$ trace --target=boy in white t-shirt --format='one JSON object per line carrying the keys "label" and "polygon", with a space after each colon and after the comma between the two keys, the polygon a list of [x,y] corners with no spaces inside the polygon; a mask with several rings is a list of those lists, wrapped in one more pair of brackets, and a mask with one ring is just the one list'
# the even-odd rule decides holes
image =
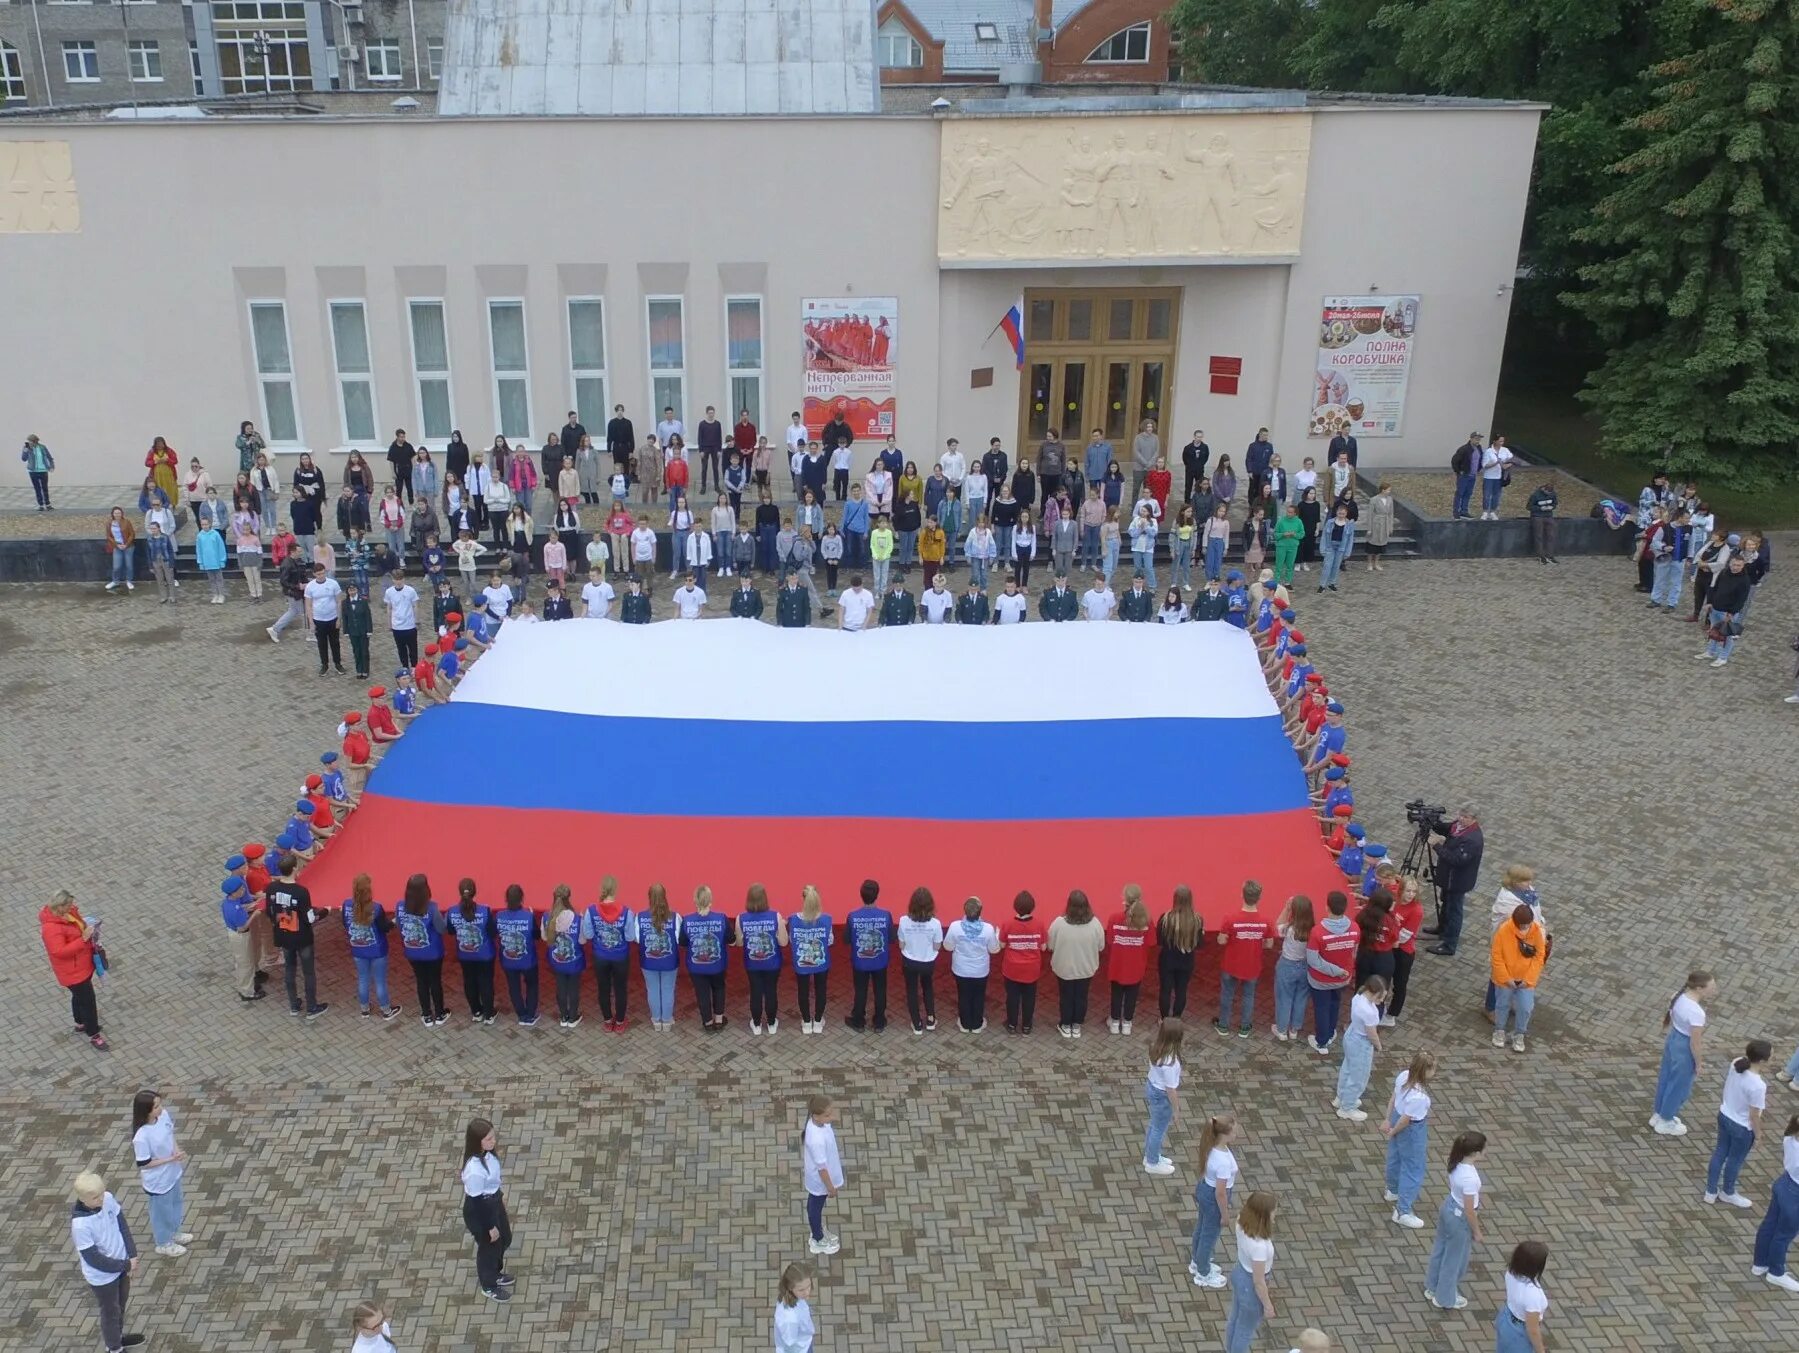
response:
{"label": "boy in white t-shirt", "polygon": [[583,585],[581,594],[584,605],[584,618],[607,618],[610,606],[615,599],[615,589],[605,580],[602,568],[597,566],[590,571],[589,581]]}
{"label": "boy in white t-shirt", "polygon": [[808,1119],[803,1133],[802,1150],[802,1174],[808,1197],[807,1213],[810,1230],[809,1251],[813,1254],[836,1254],[840,1247],[840,1237],[823,1229],[823,1215],[826,1201],[837,1193],[844,1183],[843,1167],[834,1130],[835,1108],[833,1099],[824,1093],[811,1095],[808,1104]]}

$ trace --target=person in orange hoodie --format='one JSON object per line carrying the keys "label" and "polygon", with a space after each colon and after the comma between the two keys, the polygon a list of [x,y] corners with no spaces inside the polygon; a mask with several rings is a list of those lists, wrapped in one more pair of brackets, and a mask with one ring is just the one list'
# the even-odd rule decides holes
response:
{"label": "person in orange hoodie", "polygon": [[96,1050],[105,1051],[109,1046],[101,1032],[94,988],[96,941],[94,929],[81,913],[72,894],[64,890],[58,892],[39,913],[41,935],[56,981],[69,991],[74,1024]]}
{"label": "person in orange hoodie", "polygon": [[1526,1034],[1535,1002],[1536,990],[1547,956],[1547,941],[1543,927],[1528,904],[1521,903],[1494,934],[1491,946],[1491,977],[1495,990],[1495,1028],[1491,1039],[1495,1047],[1505,1047],[1508,1015],[1514,1020],[1510,1047],[1521,1054],[1526,1048]]}

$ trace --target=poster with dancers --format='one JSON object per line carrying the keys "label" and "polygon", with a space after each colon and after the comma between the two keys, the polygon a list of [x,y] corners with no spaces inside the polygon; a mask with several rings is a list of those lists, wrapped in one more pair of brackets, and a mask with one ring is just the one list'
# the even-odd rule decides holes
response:
{"label": "poster with dancers", "polygon": [[894,369],[897,356],[897,299],[888,297],[802,298],[804,397],[802,412],[809,437],[817,438],[828,423],[840,416],[846,420],[858,440],[897,435]]}

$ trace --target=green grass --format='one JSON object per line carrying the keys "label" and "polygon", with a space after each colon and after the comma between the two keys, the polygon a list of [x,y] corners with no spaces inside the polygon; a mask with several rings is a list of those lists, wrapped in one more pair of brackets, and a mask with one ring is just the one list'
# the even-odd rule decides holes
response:
{"label": "green grass", "polygon": [[[1600,453],[1598,426],[1571,394],[1532,386],[1502,387],[1498,394],[1494,430],[1527,456],[1547,460],[1605,490],[1611,496],[1633,503],[1649,476],[1643,466]],[[1799,483],[1788,483],[1766,491],[1737,491],[1700,481],[1700,494],[1710,504],[1721,524],[1767,530],[1799,529]]]}

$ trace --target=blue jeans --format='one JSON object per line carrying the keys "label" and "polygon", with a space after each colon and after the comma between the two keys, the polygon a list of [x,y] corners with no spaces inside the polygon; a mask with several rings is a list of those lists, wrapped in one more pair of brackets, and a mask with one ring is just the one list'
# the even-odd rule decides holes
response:
{"label": "blue jeans", "polygon": [[676,973],[674,970],[653,970],[645,969],[643,973],[645,981],[647,999],[653,1023],[672,1023]]}
{"label": "blue jeans", "polygon": [[1110,584],[1117,567],[1119,552],[1119,544],[1115,541],[1111,541],[1105,544],[1101,570],[1108,585]]}
{"label": "blue jeans", "polygon": [[1708,639],[1706,653],[1715,658],[1727,658],[1731,656],[1739,636],[1730,632],[1731,622],[1738,617],[1728,614],[1713,611],[1709,619],[1708,629],[1714,624],[1727,635],[1722,639]]}
{"label": "blue jeans", "polygon": [[729,571],[733,566],[734,539],[731,532],[713,532],[714,559],[720,569]]}
{"label": "blue jeans", "polygon": [[1205,541],[1205,575],[1208,581],[1221,578],[1225,552],[1225,542],[1216,538]]}
{"label": "blue jeans", "polygon": [[1799,1076],[1799,1047],[1794,1053],[1784,1068],[1785,1075],[1790,1079]]}
{"label": "blue jeans", "polygon": [[988,586],[989,576],[989,560],[970,555],[968,560],[971,581],[983,590]]}
{"label": "blue jeans", "polygon": [[1314,1019],[1314,1043],[1320,1047],[1325,1047],[1334,1039],[1340,1018],[1342,988],[1323,988],[1313,985],[1311,991]]}
{"label": "blue jeans", "polygon": [[1439,1209],[1437,1230],[1427,1266],[1425,1288],[1441,1306],[1454,1307],[1459,1295],[1459,1285],[1466,1274],[1471,1257],[1472,1233],[1470,1224],[1452,1195],[1445,1198]]}
{"label": "blue jeans", "polygon": [[364,1009],[368,1009],[371,984],[379,1010],[385,1011],[390,1005],[387,981],[388,955],[370,958],[353,955],[357,978],[357,1004]]}
{"label": "blue jeans", "polygon": [[1323,565],[1320,580],[1320,586],[1331,586],[1335,584],[1340,574],[1343,565],[1348,556],[1347,550],[1337,546],[1326,545],[1322,552]]}
{"label": "blue jeans", "polygon": [[917,531],[898,531],[896,535],[896,557],[902,567],[910,568],[916,560]]}
{"label": "blue jeans", "polygon": [[1253,1021],[1253,1010],[1257,979],[1239,979],[1227,973],[1221,975],[1221,1007],[1220,1022],[1227,1030],[1231,1025],[1233,1007],[1238,990],[1242,992],[1240,1028],[1246,1032],[1251,1028]]}
{"label": "blue jeans", "polygon": [[671,556],[671,574],[677,575],[686,571],[687,541],[691,530],[677,528],[672,531],[673,545]]}
{"label": "blue jeans", "polygon": [[[404,559],[404,549],[406,537],[403,530],[390,530],[385,531],[385,538],[388,544],[394,567],[400,565]],[[310,558],[310,549],[306,553]]]}
{"label": "blue jeans", "polygon": [[176,1235],[180,1234],[184,1211],[182,1180],[178,1177],[173,1187],[161,1194],[146,1194],[152,1232],[156,1246],[173,1243]]}
{"label": "blue jeans", "polygon": [[[1198,1216],[1192,1236],[1190,1251],[1190,1262],[1202,1278],[1213,1267],[1212,1256],[1222,1228],[1222,1215],[1216,1200],[1214,1187],[1206,1183],[1202,1176],[1196,1187],[1195,1198],[1198,1208]],[[1227,1200],[1233,1196],[1235,1190],[1227,1190]]]}
{"label": "blue jeans", "polygon": [[1140,574],[1145,578],[1149,591],[1154,592],[1158,586],[1153,551],[1133,548],[1131,552],[1134,572]]}
{"label": "blue jeans", "polygon": [[1274,978],[1275,986],[1275,1028],[1286,1033],[1297,1033],[1302,1026],[1309,985],[1306,978],[1306,964],[1304,960],[1283,959],[1277,961]]}
{"label": "blue jeans", "polygon": [[1666,605],[1670,610],[1678,605],[1684,580],[1682,565],[1671,557],[1656,560],[1653,571],[1653,584],[1650,600],[1650,605]]}
{"label": "blue jeans", "polygon": [[1149,1122],[1146,1132],[1143,1159],[1145,1164],[1155,1164],[1161,1157],[1161,1150],[1164,1138],[1173,1116],[1173,1105],[1165,1090],[1155,1086],[1146,1084],[1145,1097],[1149,1112]]}
{"label": "blue jeans", "polygon": [[822,1241],[825,1235],[823,1224],[823,1215],[828,1195],[809,1193],[807,1200],[807,1216],[811,1237],[815,1240]]}
{"label": "blue jeans", "polygon": [[999,559],[1008,559],[1012,557],[1012,544],[1015,527],[996,523],[993,527]]}
{"label": "blue jeans", "polygon": [[1503,486],[1501,479],[1497,477],[1481,479],[1483,512],[1497,512],[1500,503]]}
{"label": "blue jeans", "polygon": [[1462,518],[1469,515],[1470,505],[1476,478],[1474,474],[1462,474],[1456,476],[1452,514],[1456,518]]}
{"label": "blue jeans", "polygon": [[891,559],[876,559],[873,563],[874,585],[873,589],[877,598],[883,598],[887,593],[891,563]]}
{"label": "blue jeans", "polygon": [[1224,1332],[1224,1353],[1248,1353],[1263,1317],[1261,1299],[1255,1288],[1253,1276],[1240,1262],[1233,1264],[1229,1277],[1231,1304]]}
{"label": "blue jeans", "polygon": [[1442,897],[1441,923],[1438,938],[1440,946],[1453,954],[1458,947],[1464,920],[1466,891],[1443,892]]}
{"label": "blue jeans", "polygon": [[1696,1067],[1688,1036],[1671,1027],[1667,1033],[1657,1079],[1654,1101],[1654,1114],[1665,1121],[1676,1117],[1690,1095],[1695,1077]]}
{"label": "blue jeans", "polygon": [[1172,542],[1171,548],[1172,556],[1173,580],[1176,585],[1191,587],[1192,579],[1192,566],[1195,542],[1193,539],[1180,539],[1177,535]]}
{"label": "blue jeans", "polygon": [[1502,1303],[1499,1307],[1495,1319],[1495,1353],[1534,1353],[1534,1346],[1531,1342],[1525,1323],[1512,1315],[1508,1306]]}
{"label": "blue jeans", "polygon": [[[1412,1214],[1424,1178],[1428,1145],[1428,1133],[1425,1121],[1414,1121],[1388,1140],[1385,1169],[1385,1189],[1398,1195],[1397,1211],[1402,1215]],[[1398,1114],[1390,1114],[1387,1121],[1390,1127],[1397,1120]]]}
{"label": "blue jeans", "polygon": [[1494,994],[1495,1027],[1502,1033],[1506,1030],[1508,1016],[1514,1021],[1512,1032],[1519,1036],[1526,1035],[1534,1007],[1537,992],[1533,988],[1495,987]]}
{"label": "blue jeans", "polygon": [[116,548],[110,555],[110,579],[111,583],[133,582],[135,566],[134,547]]}
{"label": "blue jeans", "polygon": [[1783,1171],[1775,1177],[1768,1210],[1756,1234],[1752,1265],[1766,1268],[1770,1274],[1777,1276],[1785,1274],[1787,1253],[1795,1237],[1799,1235],[1799,1184]]}
{"label": "blue jeans", "polygon": [[1097,568],[1101,559],[1100,542],[1100,528],[1093,526],[1082,526],[1081,531],[1081,540],[1080,559],[1083,564],[1091,568]]}
{"label": "blue jeans", "polygon": [[1352,1030],[1343,1040],[1343,1057],[1337,1085],[1337,1103],[1341,1110],[1358,1110],[1371,1072],[1374,1053],[1372,1040]]}
{"label": "blue jeans", "polygon": [[1718,1139],[1707,1168],[1706,1193],[1735,1193],[1740,1169],[1755,1140],[1755,1135],[1749,1128],[1730,1119],[1720,1112],[1718,1116]]}

